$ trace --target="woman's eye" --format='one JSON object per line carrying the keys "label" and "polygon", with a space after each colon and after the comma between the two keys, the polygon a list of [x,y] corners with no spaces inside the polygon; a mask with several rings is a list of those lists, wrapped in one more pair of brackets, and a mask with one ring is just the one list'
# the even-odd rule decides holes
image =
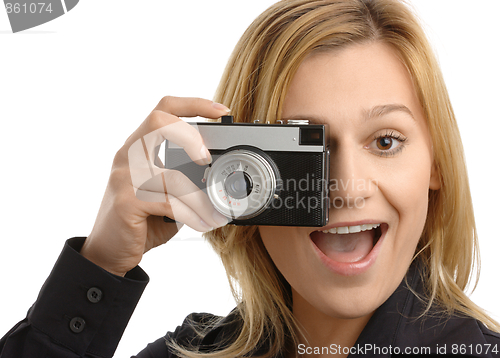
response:
{"label": "woman's eye", "polygon": [[377,148],[381,150],[388,150],[393,149],[394,146],[397,146],[398,142],[398,141],[393,138],[389,137],[382,137],[378,139],[377,140],[376,145],[377,143]]}
{"label": "woman's eye", "polygon": [[374,140],[370,146],[373,149],[380,155],[385,156],[393,155],[395,154],[404,148],[404,142],[408,139],[397,132],[392,131],[375,137]]}

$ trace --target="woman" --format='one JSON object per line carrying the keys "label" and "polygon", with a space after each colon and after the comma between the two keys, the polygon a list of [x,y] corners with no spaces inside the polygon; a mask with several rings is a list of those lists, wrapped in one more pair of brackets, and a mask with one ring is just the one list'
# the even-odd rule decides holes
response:
{"label": "woman", "polygon": [[[116,155],[109,184],[94,227],[88,238],[71,241],[26,320],[13,329],[0,343],[1,357],[14,356],[20,346],[28,347],[30,358],[50,351],[49,356],[104,356],[112,354],[147,278],[137,266],[144,252],[167,241],[177,231],[176,225],[163,223],[163,214],[201,231],[209,231],[206,236],[222,259],[231,280],[238,283],[238,307],[224,320],[208,315],[192,315],[173,333],[149,346],[137,357],[182,356],[326,356],[330,354],[385,356],[395,353],[420,353],[417,349],[472,355],[498,353],[491,348],[499,344],[498,325],[464,295],[477,251],[471,202],[460,139],[440,72],[422,31],[407,8],[397,1],[291,1],[279,2],[260,16],[243,35],[229,62],[214,102],[198,99],[164,98]],[[199,134],[177,117],[200,115],[214,120],[229,111],[219,102],[225,104],[238,121],[304,119],[328,125],[331,153],[331,177],[341,184],[330,188],[331,206],[329,224],[323,228],[262,226],[250,227],[226,225],[228,220],[215,211],[205,196],[191,189],[183,177],[156,168],[157,179],[164,179],[168,198],[162,190],[151,193],[155,183],[133,182],[142,167],[134,165],[134,144],[141,143],[149,155],[165,137],[182,146],[194,162],[205,164],[211,160]],[[75,304],[56,294],[63,283],[69,288],[80,274],[87,303]],[[58,300],[59,324],[54,324],[53,307]],[[102,303],[111,306],[98,315],[92,316]],[[367,342],[378,346],[379,350],[366,350]],[[117,276],[105,275],[98,266]],[[73,273],[62,273],[71,264]],[[81,256],[98,265],[91,267]],[[92,306],[92,314],[81,307]]]}

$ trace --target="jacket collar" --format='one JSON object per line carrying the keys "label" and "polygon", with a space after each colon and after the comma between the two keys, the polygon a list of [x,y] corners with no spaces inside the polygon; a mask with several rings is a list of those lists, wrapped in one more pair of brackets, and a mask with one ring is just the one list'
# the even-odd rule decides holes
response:
{"label": "jacket collar", "polygon": [[[437,309],[436,305],[432,306],[430,311],[423,316],[426,305],[424,298],[424,287],[421,279],[423,272],[423,264],[417,259],[410,267],[405,278],[390,298],[379,307],[373,315],[358,338],[355,347],[371,347],[375,350],[375,345],[380,349],[369,355],[380,357],[389,357],[408,353],[412,354],[419,353],[441,355],[445,353],[450,355],[454,352],[453,347],[466,347],[487,344],[481,328],[476,320],[468,317],[456,315],[450,316]],[[467,352],[469,357],[492,357],[489,355],[479,354],[473,350]],[[367,356],[366,349],[364,354],[350,354],[350,358]]]}
{"label": "jacket collar", "polygon": [[[425,302],[417,296],[424,297],[424,289],[421,279],[423,264],[417,259],[410,267],[405,278],[396,290],[375,312],[360,335],[355,345],[357,349],[350,354],[349,358],[376,356],[382,358],[388,358],[406,352],[407,348],[425,350],[424,354],[452,354],[454,345],[461,347],[475,346],[479,344],[485,347],[487,343],[483,334],[483,329],[477,321],[471,318],[462,316],[445,316],[436,309],[431,309],[424,317]],[[221,349],[237,337],[242,325],[242,320],[236,307],[232,312],[217,324],[202,340],[200,350]],[[266,341],[262,343],[254,352],[253,356],[263,354],[266,349]],[[480,354],[473,350],[467,353],[469,357],[493,357],[489,354]]]}

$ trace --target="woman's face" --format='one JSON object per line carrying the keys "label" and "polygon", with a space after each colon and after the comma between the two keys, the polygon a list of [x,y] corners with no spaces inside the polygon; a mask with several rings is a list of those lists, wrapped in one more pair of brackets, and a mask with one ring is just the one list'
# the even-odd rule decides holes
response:
{"label": "woman's face", "polygon": [[339,51],[315,54],[305,59],[294,77],[284,102],[283,119],[308,119],[312,122],[328,124],[331,155],[329,224],[323,228],[301,227],[259,227],[261,237],[273,261],[292,287],[294,308],[338,318],[354,318],[369,315],[393,293],[405,275],[422,232],[427,214],[429,189],[439,189],[438,176],[434,169],[430,138],[421,106],[415,92],[408,72],[391,47],[380,42],[350,46]]}

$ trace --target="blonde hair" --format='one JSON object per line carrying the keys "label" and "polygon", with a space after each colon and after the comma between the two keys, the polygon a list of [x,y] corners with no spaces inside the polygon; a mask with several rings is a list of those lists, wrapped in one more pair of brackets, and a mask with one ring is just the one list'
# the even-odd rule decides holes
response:
{"label": "blonde hair", "polygon": [[[393,47],[411,75],[417,95],[424,110],[432,140],[435,164],[440,174],[441,189],[430,191],[427,220],[415,256],[420,258],[426,267],[424,281],[426,289],[427,314],[433,304],[446,314],[461,313],[479,320],[492,329],[500,331],[499,325],[469,299],[464,292],[473,278],[474,270],[478,271],[479,257],[476,229],[462,144],[455,118],[439,66],[423,31],[416,18],[405,4],[396,0],[283,0],[273,5],[254,21],[240,39],[227,65],[214,100],[228,106],[238,121],[251,122],[256,119],[274,122],[280,118],[285,94],[294,75],[304,58],[314,52],[340,49],[355,43],[381,41]],[[267,342],[266,353],[261,357],[271,357],[297,342],[298,327],[291,311],[291,295],[289,286],[273,263],[262,242],[257,228],[227,225],[204,235],[221,258],[226,270],[242,321],[242,327],[237,338],[218,352],[203,353],[171,343],[178,353],[187,357],[231,357],[242,356],[251,352],[263,341]]]}

